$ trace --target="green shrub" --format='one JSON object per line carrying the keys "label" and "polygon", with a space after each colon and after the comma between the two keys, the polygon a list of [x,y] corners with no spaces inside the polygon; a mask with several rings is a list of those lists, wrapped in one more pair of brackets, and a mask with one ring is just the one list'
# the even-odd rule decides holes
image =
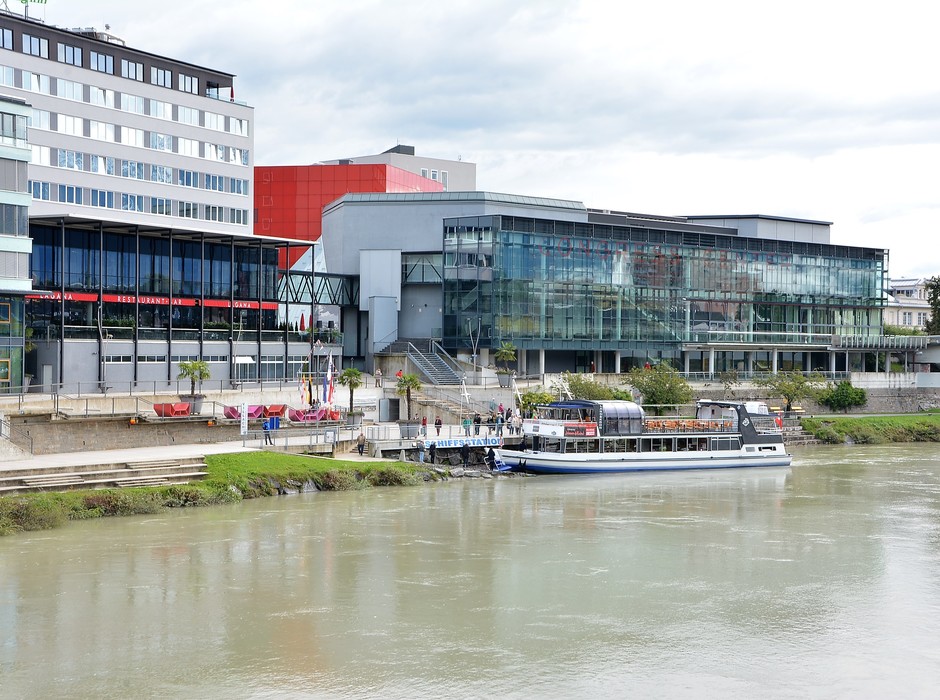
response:
{"label": "green shrub", "polygon": [[393,467],[382,467],[369,472],[364,476],[368,483],[373,486],[411,486],[419,484],[422,480],[416,473]]}
{"label": "green shrub", "polygon": [[0,503],[0,532],[9,533],[21,531],[32,531],[48,529],[59,527],[67,521],[67,512],[56,499],[44,494],[26,498],[14,499]]}
{"label": "green shrub", "polygon": [[326,491],[339,491],[352,490],[363,488],[369,483],[361,479],[358,473],[344,470],[331,470],[319,475],[314,479],[319,489]]}

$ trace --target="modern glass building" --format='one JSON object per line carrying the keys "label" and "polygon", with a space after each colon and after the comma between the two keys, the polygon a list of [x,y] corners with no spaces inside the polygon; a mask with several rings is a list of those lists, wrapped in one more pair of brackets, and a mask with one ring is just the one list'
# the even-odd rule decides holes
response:
{"label": "modern glass building", "polygon": [[513,216],[462,217],[444,221],[444,345],[462,348],[477,326],[483,348],[510,342],[526,354],[537,351],[548,370],[622,371],[651,362],[667,361],[682,370],[707,372],[794,369],[845,370],[845,357],[829,353],[833,335],[880,336],[886,287],[886,251],[800,241],[746,237],[732,230],[669,219],[654,220],[603,215],[604,222],[576,222]]}

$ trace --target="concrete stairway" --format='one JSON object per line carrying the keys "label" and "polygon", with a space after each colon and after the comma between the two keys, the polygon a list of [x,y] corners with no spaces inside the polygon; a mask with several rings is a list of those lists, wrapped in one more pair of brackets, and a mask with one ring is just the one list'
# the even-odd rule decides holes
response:
{"label": "concrete stairway", "polygon": [[61,491],[73,489],[85,489],[177,485],[201,479],[207,475],[204,457],[192,457],[166,460],[152,460],[101,465],[74,465],[66,467],[48,467],[5,469],[0,466],[0,495],[11,495],[41,491]]}
{"label": "concrete stairway", "polygon": [[429,384],[440,385],[460,385],[462,377],[442,357],[435,352],[428,350],[421,350],[409,341],[400,340],[391,344],[383,353],[388,354],[405,354],[421,372]]}

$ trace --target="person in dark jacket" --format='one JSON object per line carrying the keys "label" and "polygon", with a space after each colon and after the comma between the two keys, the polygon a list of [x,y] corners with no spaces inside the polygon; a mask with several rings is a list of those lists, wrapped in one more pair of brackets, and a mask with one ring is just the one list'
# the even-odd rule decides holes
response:
{"label": "person in dark jacket", "polygon": [[431,465],[436,463],[436,450],[437,450],[435,442],[431,442],[429,448],[429,457]]}
{"label": "person in dark jacket", "polygon": [[463,462],[464,469],[468,467],[471,449],[468,443],[465,441],[461,447],[460,452]]}

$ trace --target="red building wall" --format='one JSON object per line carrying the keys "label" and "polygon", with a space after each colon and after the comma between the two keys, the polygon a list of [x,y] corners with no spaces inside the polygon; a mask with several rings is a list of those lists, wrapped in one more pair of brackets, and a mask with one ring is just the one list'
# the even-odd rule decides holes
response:
{"label": "red building wall", "polygon": [[[255,234],[288,238],[312,242],[319,239],[322,231],[322,209],[329,203],[348,193],[365,193],[426,192],[443,191],[442,184],[396,167],[383,164],[352,164],[348,165],[264,166],[256,166],[254,172]],[[290,266],[303,254],[303,250],[291,251]]]}

